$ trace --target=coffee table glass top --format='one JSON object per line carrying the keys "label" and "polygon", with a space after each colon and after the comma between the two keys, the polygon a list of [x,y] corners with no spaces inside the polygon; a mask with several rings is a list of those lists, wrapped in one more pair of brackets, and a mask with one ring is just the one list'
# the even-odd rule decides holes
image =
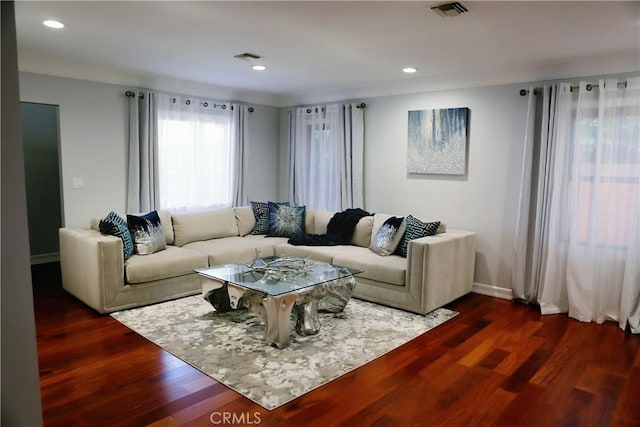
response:
{"label": "coffee table glass top", "polygon": [[244,264],[232,264],[220,265],[196,270],[199,274],[214,279],[227,282],[272,296],[278,296],[338,279],[355,275],[363,271],[360,270],[334,265],[304,258],[282,257],[268,257],[266,258],[259,258],[250,263]]}

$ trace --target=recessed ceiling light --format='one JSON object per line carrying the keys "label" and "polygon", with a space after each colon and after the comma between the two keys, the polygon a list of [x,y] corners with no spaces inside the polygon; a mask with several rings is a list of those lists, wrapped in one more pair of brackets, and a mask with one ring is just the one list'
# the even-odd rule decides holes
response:
{"label": "recessed ceiling light", "polygon": [[414,73],[418,71],[418,69],[414,67],[406,67],[401,70],[405,73],[409,73],[408,74]]}
{"label": "recessed ceiling light", "polygon": [[267,69],[267,67],[263,65],[253,65],[251,68],[256,71],[263,71]]}
{"label": "recessed ceiling light", "polygon": [[59,29],[64,28],[64,24],[56,20],[45,20],[42,24],[50,28]]}

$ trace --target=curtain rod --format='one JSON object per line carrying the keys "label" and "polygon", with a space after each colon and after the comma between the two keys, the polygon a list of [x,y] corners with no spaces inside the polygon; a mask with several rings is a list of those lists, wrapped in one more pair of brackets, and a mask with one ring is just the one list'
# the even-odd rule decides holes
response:
{"label": "curtain rod", "polygon": [[[587,91],[591,91],[594,88],[600,87],[599,86],[598,84],[587,84],[586,87]],[[519,92],[520,95],[523,96],[527,95],[530,91],[527,89],[521,89]],[[620,81],[619,83],[618,81],[618,87],[621,87],[626,88],[628,82],[624,81]],[[541,93],[542,88],[534,88],[534,94],[537,94]],[[570,88],[571,92],[574,89],[579,89],[580,85],[572,85]]]}
{"label": "curtain rod", "polygon": [[[128,90],[124,93],[127,97],[132,98],[136,97],[136,95],[140,97],[140,99],[144,99],[144,95],[145,94],[141,93],[136,94],[135,92]],[[254,107],[250,106],[249,105],[248,110],[251,113],[255,111]],[[204,101],[203,105],[204,107],[208,107],[208,103]],[[214,109],[218,104],[213,103]],[[188,100],[186,105],[190,104],[190,100]],[[226,103],[223,103],[219,105],[223,105]],[[223,109],[227,107],[223,106]],[[174,97],[174,101],[175,103],[175,99]],[[227,102],[230,103],[232,102]]]}
{"label": "curtain rod", "polygon": [[[348,102],[338,102],[336,103],[327,103],[315,105],[299,105],[291,107],[290,106],[291,109],[296,108],[307,108],[308,112],[310,113],[312,109],[316,109],[316,111],[320,108],[324,109],[324,106],[328,105],[339,104],[351,104]],[[361,109],[365,109],[367,105],[363,102],[356,104],[356,108]]]}
{"label": "curtain rod", "polygon": [[[311,113],[315,108],[316,113],[317,113],[319,109],[324,112],[325,111],[325,107],[323,106],[319,107],[308,107],[306,110],[307,113]],[[356,105],[356,108],[360,109],[364,109],[366,108],[366,104],[363,102],[361,103]],[[295,107],[298,108],[305,108],[303,107]]]}

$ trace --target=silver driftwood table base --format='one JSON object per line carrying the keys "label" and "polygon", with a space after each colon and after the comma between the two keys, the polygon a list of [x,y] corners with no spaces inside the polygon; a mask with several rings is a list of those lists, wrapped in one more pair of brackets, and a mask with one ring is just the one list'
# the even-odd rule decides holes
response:
{"label": "silver driftwood table base", "polygon": [[216,311],[223,312],[244,307],[260,316],[265,325],[265,338],[266,342],[279,348],[287,347],[290,342],[290,326],[292,313],[295,320],[295,331],[300,335],[304,336],[317,334],[320,330],[320,323],[318,311],[337,313],[342,311],[351,297],[355,284],[355,278],[351,276],[346,276],[331,281],[277,296],[273,296],[239,286],[229,282],[222,282],[202,277],[202,294],[214,307]]}

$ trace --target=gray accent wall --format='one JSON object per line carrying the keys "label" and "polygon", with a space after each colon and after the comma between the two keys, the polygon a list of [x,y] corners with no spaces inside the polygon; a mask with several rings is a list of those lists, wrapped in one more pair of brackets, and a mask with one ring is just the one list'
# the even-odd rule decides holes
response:
{"label": "gray accent wall", "polygon": [[58,107],[54,105],[27,103],[21,103],[22,140],[24,153],[29,232],[30,251],[33,262],[37,262],[39,258],[47,259],[56,258],[59,252],[58,229],[62,226],[61,213],[61,195],[59,181],[58,137]]}
{"label": "gray accent wall", "polygon": [[[127,169],[128,102],[124,93],[128,88],[123,86],[22,72],[20,76],[21,101],[59,105],[60,155],[62,172],[63,214],[63,225],[70,227],[87,227],[90,219],[104,217],[112,210],[124,214],[126,205]],[[277,196],[279,125],[278,121],[279,107],[254,105],[255,111],[247,114],[247,139],[245,149],[247,153],[247,195],[253,199],[269,199]]]}

